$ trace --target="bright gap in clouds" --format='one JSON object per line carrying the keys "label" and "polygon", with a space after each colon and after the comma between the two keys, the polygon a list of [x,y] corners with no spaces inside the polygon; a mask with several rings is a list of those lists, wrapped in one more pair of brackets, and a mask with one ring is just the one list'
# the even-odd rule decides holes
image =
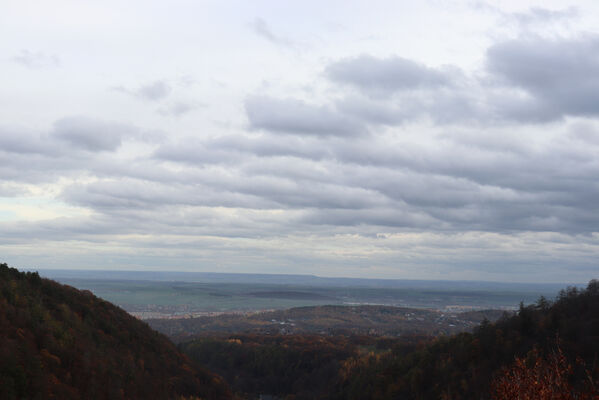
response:
{"label": "bright gap in clouds", "polygon": [[327,276],[517,281],[584,282],[596,276],[599,251],[599,79],[598,6],[593,2],[506,2],[500,7],[490,2],[306,2],[140,2],[53,2],[51,6],[24,1],[8,3],[0,20],[0,166],[0,248],[8,263],[23,267],[153,269],[241,272],[306,273]]}

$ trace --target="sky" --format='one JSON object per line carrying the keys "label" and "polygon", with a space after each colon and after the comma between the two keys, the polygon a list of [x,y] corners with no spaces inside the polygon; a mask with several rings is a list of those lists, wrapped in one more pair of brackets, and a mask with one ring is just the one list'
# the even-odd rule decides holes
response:
{"label": "sky", "polygon": [[23,268],[202,271],[301,274],[374,278],[583,283],[599,275],[599,4],[595,1],[326,1],[173,1],[3,0],[0,16],[0,261]]}

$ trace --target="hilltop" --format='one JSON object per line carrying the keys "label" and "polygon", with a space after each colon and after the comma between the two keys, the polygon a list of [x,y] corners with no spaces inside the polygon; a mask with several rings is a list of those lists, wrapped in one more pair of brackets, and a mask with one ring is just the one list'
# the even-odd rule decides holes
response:
{"label": "hilltop", "polygon": [[182,398],[227,399],[232,396],[221,378],[199,367],[185,356],[164,336],[119,308],[95,296],[90,291],[83,291],[42,278],[36,273],[24,273],[0,263],[0,399],[42,398],[77,399],[166,399]]}

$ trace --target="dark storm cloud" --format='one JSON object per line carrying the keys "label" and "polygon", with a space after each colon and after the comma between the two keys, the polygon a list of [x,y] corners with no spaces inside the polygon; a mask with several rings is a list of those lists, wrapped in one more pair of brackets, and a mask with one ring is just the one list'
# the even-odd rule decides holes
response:
{"label": "dark storm cloud", "polygon": [[[487,52],[487,69],[506,86],[523,90],[529,97],[515,102],[514,107],[498,104],[508,118],[538,120],[557,120],[567,115],[578,116],[599,116],[599,36],[589,36],[576,39],[549,40],[538,38],[529,38],[504,42],[493,45]],[[524,109],[520,114],[518,108]]]}
{"label": "dark storm cloud", "polygon": [[282,99],[260,96],[252,96],[245,100],[245,106],[251,129],[302,135],[321,136],[355,136],[365,133],[365,128],[360,122],[350,116],[344,115],[328,107],[313,105],[294,99]]}
{"label": "dark storm cloud", "polygon": [[330,80],[338,83],[350,85],[369,93],[389,94],[398,91],[427,88],[432,89],[450,85],[459,71],[455,68],[443,68],[439,69],[431,68],[411,60],[397,56],[384,59],[377,58],[367,55],[362,55],[357,57],[338,61],[327,66],[325,73]]}

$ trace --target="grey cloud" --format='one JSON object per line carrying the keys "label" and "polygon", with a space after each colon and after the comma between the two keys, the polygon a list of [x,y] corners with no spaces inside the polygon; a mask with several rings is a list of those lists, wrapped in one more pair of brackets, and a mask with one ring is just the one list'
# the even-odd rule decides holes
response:
{"label": "grey cloud", "polygon": [[506,18],[514,20],[521,25],[528,25],[534,23],[552,23],[559,21],[571,19],[577,17],[579,14],[579,10],[575,7],[571,7],[564,9],[554,10],[538,7],[533,7],[526,12],[520,12],[508,14],[504,14]]}
{"label": "grey cloud", "polygon": [[[317,161],[334,157],[334,153],[330,149],[320,138],[312,136],[285,136],[266,133],[255,136],[229,135],[202,141],[192,138],[188,138],[177,143],[165,144],[159,147],[153,154],[153,158],[160,160],[186,163],[194,165],[225,164],[238,164],[243,161],[250,161],[254,158],[260,158],[262,163],[266,158],[290,157]],[[300,161],[294,160],[295,164]]]}
{"label": "grey cloud", "polygon": [[[197,249],[198,244],[210,238],[222,244],[222,238],[261,238],[277,236],[291,232],[289,228],[284,228],[283,216],[273,217],[258,212],[253,216],[251,211],[246,215],[235,215],[215,217],[213,210],[206,208],[189,208],[178,205],[171,207],[161,207],[157,210],[129,209],[127,213],[123,212],[116,214],[97,214],[87,217],[74,217],[32,222],[21,221],[13,222],[0,222],[0,245],[15,244],[30,244],[39,241],[66,241],[89,242],[97,246],[115,240],[121,245],[126,242],[129,246],[138,247],[141,242],[148,240],[150,249],[179,247],[183,248],[188,247]],[[128,237],[141,233],[143,237]],[[160,235],[159,240],[153,235]]]}
{"label": "grey cloud", "polygon": [[557,120],[563,118],[563,110],[560,110],[558,106],[547,99],[534,97],[527,93],[522,93],[521,89],[514,89],[510,87],[503,90],[496,90],[488,94],[486,99],[487,111],[483,114],[473,114],[481,119],[485,123],[529,123],[534,124],[545,123]]}
{"label": "grey cloud", "polygon": [[[123,141],[133,141],[149,143],[157,143],[162,139],[162,133],[157,131],[143,131],[133,126],[80,117],[67,117],[56,121],[50,132],[32,132],[11,128],[0,128],[0,177],[4,180],[11,180],[15,182],[38,183],[55,181],[62,177],[71,177],[86,173],[103,175],[136,173],[143,175],[141,171],[136,171],[138,161],[130,160],[124,162],[113,157]],[[158,170],[144,166],[140,170],[147,172]]]}
{"label": "grey cloud", "polygon": [[251,129],[294,134],[318,136],[353,136],[365,133],[365,128],[359,121],[351,117],[344,115],[325,106],[310,105],[300,100],[290,99],[281,99],[259,96],[246,98],[245,106]]}
{"label": "grey cloud", "polygon": [[77,217],[67,218],[64,217],[51,220],[38,221],[34,222],[21,221],[11,222],[0,222],[0,244],[21,243],[28,243],[39,240],[53,240],[57,241],[70,240],[75,240],[95,242],[101,241],[103,236],[110,234],[115,234],[121,232],[123,235],[132,231],[125,227],[120,227],[117,220],[112,220],[103,216],[94,216],[96,217],[75,218]]}
{"label": "grey cloud", "polygon": [[[385,97],[381,98],[351,94],[334,102],[340,112],[360,119],[367,124],[393,126],[398,126],[408,122],[427,119],[439,125],[445,125],[462,123],[475,124],[483,120],[489,120],[492,115],[476,96],[461,88],[454,87],[440,89],[433,91],[403,93],[399,96],[392,98]],[[503,101],[504,97],[498,99]]]}
{"label": "grey cloud", "polygon": [[257,137],[237,136],[226,136],[215,139],[209,147],[219,150],[237,151],[238,152],[247,153],[261,157],[279,157],[283,156],[304,158],[315,160],[320,160],[324,158],[330,157],[331,153],[322,143],[317,137],[293,137],[295,136],[284,137],[266,134]]}
{"label": "grey cloud", "polygon": [[0,197],[15,197],[30,194],[30,191],[25,188],[21,185],[15,183],[9,182],[0,182]]}
{"label": "grey cloud", "polygon": [[[211,215],[209,208],[213,207],[234,208],[241,208],[252,210],[274,209],[280,206],[274,201],[237,190],[230,190],[234,185],[234,181],[225,179],[220,182],[214,182],[200,177],[192,183],[188,182],[171,182],[149,181],[133,178],[125,178],[114,180],[106,180],[85,184],[70,185],[61,194],[61,198],[69,203],[84,207],[88,207],[104,215],[115,217],[129,217],[133,219],[146,218],[163,219],[166,225],[174,223],[166,218],[156,215],[162,212],[172,212],[181,216],[177,211],[177,207],[188,208],[190,212],[201,210],[207,216]],[[188,221],[184,223],[178,222],[193,228],[198,221]],[[218,219],[216,215],[212,215],[212,219]]]}
{"label": "grey cloud", "polygon": [[207,107],[207,105],[202,103],[186,102],[180,101],[172,104],[167,107],[161,108],[157,111],[162,115],[178,117],[189,113],[201,107]]}
{"label": "grey cloud", "polygon": [[[524,90],[531,98],[520,103],[531,120],[555,120],[567,115],[580,116],[595,116],[599,115],[599,39],[596,35],[575,39],[550,40],[537,38],[514,40],[496,44],[487,51],[487,69],[507,86]],[[518,106],[513,109],[503,106],[506,116],[521,120],[524,116],[518,113]]]}
{"label": "grey cloud", "polygon": [[165,99],[169,95],[171,91],[171,87],[165,81],[161,80],[156,80],[158,81],[151,82],[141,86],[135,89],[130,89],[123,86],[114,87],[113,89],[120,92],[131,95],[138,98],[150,101],[159,101]]}
{"label": "grey cloud", "polygon": [[21,50],[20,53],[12,58],[13,61],[24,66],[28,68],[35,69],[50,67],[56,67],[60,65],[60,60],[58,56],[53,54],[52,55],[48,55],[42,52],[32,52],[28,50]]}
{"label": "grey cloud", "polygon": [[[210,169],[199,181],[207,187],[218,188],[226,193],[238,193],[262,199],[262,204],[283,208],[349,209],[362,207],[376,209],[386,204],[394,204],[399,209],[409,208],[442,222],[447,228],[460,229],[470,227],[480,230],[532,230],[555,229],[590,231],[595,217],[575,217],[579,210],[585,210],[582,214],[599,212],[594,200],[599,194],[595,179],[599,173],[594,146],[573,147],[571,143],[550,142],[542,150],[517,142],[518,133],[504,139],[492,132],[484,133],[472,131],[469,135],[463,133],[439,136],[436,148],[400,141],[393,144],[382,137],[374,136],[367,139],[355,138],[349,141],[334,137],[227,137],[202,142],[202,153],[185,143],[171,148],[170,161],[180,161],[204,167],[226,163],[226,174],[207,177],[215,171]],[[370,202],[346,203],[344,197],[368,197]],[[355,194],[343,194],[343,187],[364,190]],[[580,142],[580,137],[565,136],[563,140]]]}
{"label": "grey cloud", "polygon": [[[131,158],[119,152],[119,141],[140,138],[139,129],[117,130],[117,138],[98,143],[87,137],[57,136],[57,132],[69,132],[74,125],[76,132],[96,132],[97,121],[74,118],[64,127],[59,123],[52,134],[27,137],[28,143],[19,142],[19,136],[0,138],[7,146],[2,147],[4,157],[0,157],[0,175],[16,182],[25,182],[31,174],[60,177],[94,177],[98,181],[65,185],[60,199],[70,204],[88,208],[116,225],[126,222],[130,232],[176,232],[182,234],[205,234],[210,226],[222,234],[259,235],[266,226],[279,232],[350,227],[358,232],[381,230],[486,231],[497,232],[520,231],[557,231],[589,234],[599,224],[597,147],[593,145],[594,120],[581,127],[576,125],[554,139],[544,137],[541,148],[521,135],[528,130],[521,128],[506,139],[504,127],[479,131],[473,128],[451,135],[446,133],[434,137],[435,146],[414,143],[414,131],[402,138],[401,130],[348,138],[336,135],[281,135],[274,132],[256,132],[205,139],[201,138],[161,145],[152,156]],[[36,140],[55,144],[62,153],[43,153]],[[271,213],[273,217],[265,226],[252,213]],[[244,229],[236,229],[233,214],[244,218]],[[218,222],[226,220],[232,225],[219,230]],[[312,107],[332,114],[339,113],[328,108]],[[289,109],[295,109],[297,102],[292,101]],[[195,212],[198,219],[188,219]]]}
{"label": "grey cloud", "polygon": [[292,42],[288,39],[274,34],[271,29],[266,22],[261,18],[255,18],[250,25],[252,31],[261,37],[276,45],[287,46],[291,46]]}
{"label": "grey cloud", "polygon": [[145,209],[174,204],[189,204],[194,201],[194,196],[186,196],[190,193],[181,193],[182,186],[174,184],[168,185],[157,182],[150,182],[124,177],[117,180],[106,180],[83,185],[71,185],[64,190],[61,197],[73,204],[91,207],[97,210],[111,210]]}
{"label": "grey cloud", "polygon": [[[426,118],[438,125],[469,124],[484,127],[490,124],[544,123],[559,120],[567,116],[595,117],[599,115],[599,36],[589,35],[571,39],[549,39],[528,35],[522,38],[494,44],[487,50],[483,74],[467,76],[456,68],[432,69],[402,58],[381,59],[365,55],[332,63],[325,70],[330,81],[340,85],[341,95],[334,103],[339,111],[361,120],[367,125],[400,125],[410,121]],[[349,93],[343,90],[347,84],[358,90]]]}
{"label": "grey cloud", "polygon": [[308,224],[317,225],[346,226],[372,226],[414,229],[425,229],[434,227],[438,230],[442,230],[444,224],[427,214],[411,210],[396,207],[387,209],[383,208],[379,209],[361,210],[360,211],[339,209],[335,210],[312,210],[303,217],[301,221]]}
{"label": "grey cloud", "polygon": [[488,2],[481,2],[477,1],[472,4],[474,9],[492,14],[501,18],[503,24],[516,24],[519,29],[526,29],[535,24],[555,24],[561,22],[568,21],[579,16],[580,10],[576,7],[570,7],[563,9],[551,9],[540,7],[532,7],[525,11],[517,12],[504,12],[501,8],[493,6]]}
{"label": "grey cloud", "polygon": [[579,122],[571,125],[569,129],[569,136],[577,140],[582,142],[586,145],[595,145],[599,146],[599,128],[595,125],[588,122]]}
{"label": "grey cloud", "polygon": [[451,85],[453,80],[460,74],[457,68],[447,68],[435,69],[405,58],[395,56],[385,59],[376,58],[368,55],[362,55],[332,63],[326,67],[325,74],[331,80],[338,83],[347,84],[369,93],[382,94],[389,94],[400,91],[428,88],[432,89]]}
{"label": "grey cloud", "polygon": [[295,209],[309,207],[324,209],[332,208],[339,209],[357,209],[371,207],[386,201],[371,190],[337,184],[333,182],[299,181],[291,179],[287,176],[261,175],[232,176],[228,173],[215,172],[211,175],[197,176],[193,183],[152,182],[131,178],[122,178],[118,180],[106,180],[83,185],[71,185],[63,191],[61,197],[70,203],[91,208],[104,213],[122,212],[129,213],[134,210],[141,209],[147,210],[174,205],[209,207],[230,207],[260,209]]}
{"label": "grey cloud", "polygon": [[323,183],[312,181],[305,182],[274,176],[258,176],[242,180],[235,185],[235,190],[274,201],[282,208],[301,208],[330,209],[358,209],[369,208],[385,202],[376,193],[368,189],[339,184],[334,182]]}
{"label": "grey cloud", "polygon": [[238,159],[235,154],[228,151],[216,148],[211,148],[207,145],[197,140],[188,140],[178,144],[171,144],[163,145],[154,152],[153,156],[155,159],[167,161],[180,162],[198,165],[210,165],[234,162]]}
{"label": "grey cloud", "polygon": [[357,96],[349,96],[340,100],[336,104],[338,109],[345,114],[356,116],[369,123],[393,126],[398,125],[409,119],[413,119],[420,111],[418,107],[414,107],[414,103],[410,103],[399,105],[394,104],[387,101],[377,101],[370,98]]}
{"label": "grey cloud", "polygon": [[113,123],[108,123],[85,117],[67,117],[59,120],[54,123],[54,128],[50,135],[54,138],[61,140],[70,144],[71,146],[89,151],[115,151],[121,144],[123,139],[138,136],[140,133],[136,128],[125,125]]}
{"label": "grey cloud", "polygon": [[145,98],[149,100],[160,100],[164,98],[169,94],[171,89],[169,85],[162,81],[157,81],[150,84],[145,85],[139,88],[136,92],[139,96]]}
{"label": "grey cloud", "polygon": [[[593,148],[568,149],[572,146],[555,143],[541,151],[519,145],[511,145],[492,136],[486,140],[478,135],[462,141],[460,136],[440,138],[440,147],[432,149],[408,143],[392,145],[379,138],[367,140],[343,141],[332,138],[321,138],[309,143],[318,156],[297,154],[298,160],[288,160],[289,149],[273,146],[264,154],[258,138],[243,138],[238,147],[232,137],[211,141],[206,144],[207,149],[217,148],[224,152],[216,158],[218,163],[228,156],[227,172],[221,174],[209,169],[196,183],[228,194],[235,193],[261,201],[250,203],[235,203],[238,207],[260,204],[264,207],[311,210],[312,217],[301,220],[306,224],[319,222],[332,225],[338,220],[339,224],[355,226],[394,226],[398,228],[423,228],[428,222],[437,230],[454,230],[471,229],[493,231],[560,230],[570,232],[592,232],[599,217],[599,207],[594,200],[599,196],[599,187],[594,183],[599,167],[593,163]],[[418,219],[390,218],[383,223],[381,210],[390,207],[400,213],[420,215]],[[363,210],[352,216],[352,211],[331,211],[331,217],[318,217],[330,210]],[[319,154],[325,147],[326,153]]]}
{"label": "grey cloud", "polygon": [[476,123],[482,119],[489,120],[492,116],[492,111],[481,97],[483,93],[477,80],[465,76],[458,68],[449,66],[438,69],[429,68],[413,61],[397,57],[382,59],[364,55],[355,58],[338,61],[331,64],[325,69],[327,77],[334,83],[351,86],[357,90],[338,99],[335,103],[339,111],[362,120],[366,124],[395,126],[419,119],[429,119],[437,124]]}
{"label": "grey cloud", "polygon": [[407,142],[392,145],[381,142],[373,142],[361,141],[339,145],[335,152],[335,158],[345,163],[376,168],[406,169],[425,174],[437,174],[467,179],[482,184],[489,184],[519,190],[541,190],[552,189],[558,191],[567,191],[578,185],[578,179],[590,179],[595,170],[599,173],[598,166],[590,162],[593,158],[593,148],[571,152],[566,150],[565,146],[557,144],[541,151],[530,148],[515,147],[511,148],[502,144],[494,144],[492,140],[485,140],[481,137],[475,147],[470,139],[462,143],[439,139],[437,148],[432,148]]}
{"label": "grey cloud", "polygon": [[38,133],[28,132],[16,129],[2,128],[4,129],[0,129],[0,151],[5,153],[28,154],[38,154],[55,157],[59,156],[63,153],[64,147],[50,141],[43,135]]}

